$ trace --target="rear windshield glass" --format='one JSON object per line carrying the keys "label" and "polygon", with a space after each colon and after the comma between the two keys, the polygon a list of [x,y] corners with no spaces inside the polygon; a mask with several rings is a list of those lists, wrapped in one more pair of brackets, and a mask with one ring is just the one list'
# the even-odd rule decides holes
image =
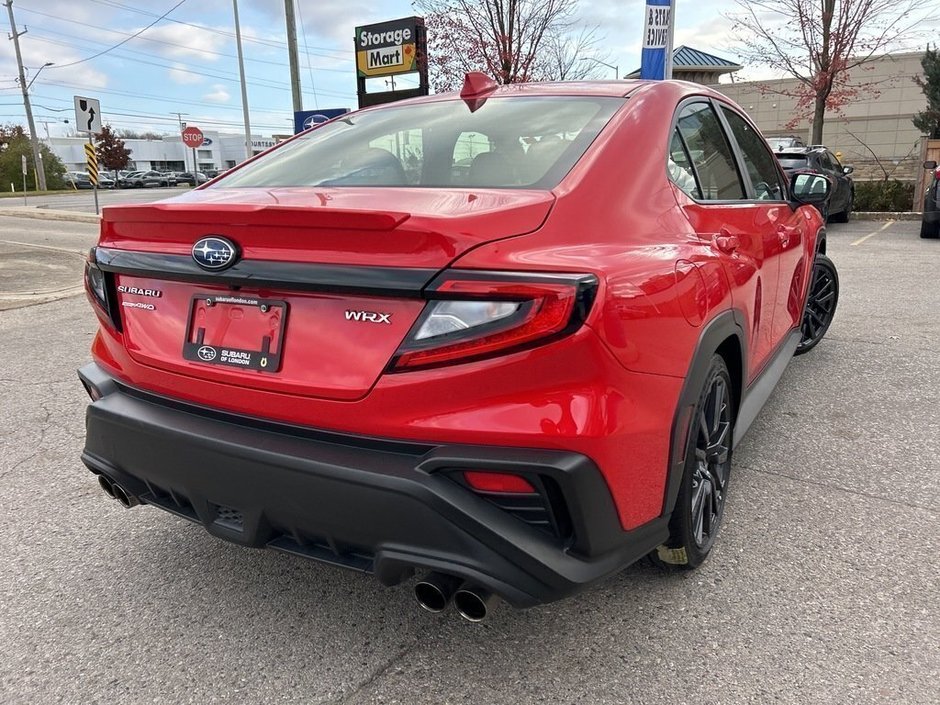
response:
{"label": "rear windshield glass", "polygon": [[795,154],[777,154],[778,160],[782,167],[787,169],[800,168],[805,168],[808,164],[808,159],[806,156]]}
{"label": "rear windshield glass", "polygon": [[371,186],[525,188],[553,188],[575,164],[623,102],[623,98],[542,96],[493,98],[472,113],[462,100],[391,107],[349,115],[319,127],[220,180],[218,187]]}

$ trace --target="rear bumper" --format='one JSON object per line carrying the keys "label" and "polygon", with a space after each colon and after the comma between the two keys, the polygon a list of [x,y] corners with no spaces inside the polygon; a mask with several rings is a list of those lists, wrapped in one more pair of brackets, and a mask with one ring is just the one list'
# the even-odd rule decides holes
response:
{"label": "rear bumper", "polygon": [[[570,452],[485,446],[418,444],[324,432],[225,413],[173,401],[124,386],[94,363],[78,371],[84,385],[100,396],[86,411],[87,438],[82,460],[93,473],[107,475],[143,501],[198,523],[218,537],[248,546],[269,547],[373,574],[384,584],[396,584],[418,570],[437,570],[479,583],[519,608],[557,600],[637,560],[666,539],[668,518],[658,519],[629,532],[623,531],[610,492],[598,468],[587,456]],[[536,480],[558,520],[555,533],[533,526],[456,482],[448,472],[459,469],[508,469]]]}

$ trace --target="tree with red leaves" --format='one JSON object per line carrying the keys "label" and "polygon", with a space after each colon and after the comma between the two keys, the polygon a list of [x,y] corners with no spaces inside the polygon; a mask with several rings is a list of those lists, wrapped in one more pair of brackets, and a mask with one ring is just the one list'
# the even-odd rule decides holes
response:
{"label": "tree with red leaves", "polygon": [[429,67],[432,84],[437,92],[459,89],[467,71],[482,71],[501,84],[546,80],[574,80],[596,76],[598,69],[596,64],[580,60],[589,56],[593,58],[597,41],[593,29],[578,29],[574,18],[578,0],[416,0],[415,5],[424,13],[428,34]]}
{"label": "tree with red leaves", "polygon": [[131,150],[127,149],[124,140],[117,136],[109,125],[104,125],[102,131],[96,135],[97,141],[96,151],[100,168],[115,171],[125,169],[130,161]]}
{"label": "tree with red leaves", "polygon": [[825,113],[836,112],[863,94],[877,94],[878,86],[867,80],[857,71],[875,57],[895,47],[925,18],[924,3],[916,0],[734,0],[740,10],[727,16],[733,23],[733,31],[741,46],[738,53],[747,62],[764,66],[796,79],[798,83],[795,89],[766,89],[771,92],[797,99],[797,113],[788,128],[803,118],[812,118],[812,144],[822,144]]}

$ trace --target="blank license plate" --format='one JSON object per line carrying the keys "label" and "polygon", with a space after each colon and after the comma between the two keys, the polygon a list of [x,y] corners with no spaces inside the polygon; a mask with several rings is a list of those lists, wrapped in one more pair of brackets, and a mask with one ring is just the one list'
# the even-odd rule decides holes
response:
{"label": "blank license plate", "polygon": [[197,295],[193,297],[183,354],[185,359],[206,364],[269,372],[275,372],[279,369],[287,314],[287,303],[283,301],[228,294],[224,295]]}

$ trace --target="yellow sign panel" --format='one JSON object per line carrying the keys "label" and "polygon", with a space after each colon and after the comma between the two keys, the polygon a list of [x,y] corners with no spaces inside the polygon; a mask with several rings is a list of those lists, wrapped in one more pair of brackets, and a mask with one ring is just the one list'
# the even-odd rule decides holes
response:
{"label": "yellow sign panel", "polygon": [[98,187],[99,181],[97,157],[94,144],[89,143],[84,145],[86,157],[86,168],[89,178],[89,179],[93,186]]}
{"label": "yellow sign panel", "polygon": [[401,45],[386,47],[373,48],[357,51],[357,67],[359,76],[372,77],[399,74],[418,70],[416,58],[417,51],[415,42]]}

